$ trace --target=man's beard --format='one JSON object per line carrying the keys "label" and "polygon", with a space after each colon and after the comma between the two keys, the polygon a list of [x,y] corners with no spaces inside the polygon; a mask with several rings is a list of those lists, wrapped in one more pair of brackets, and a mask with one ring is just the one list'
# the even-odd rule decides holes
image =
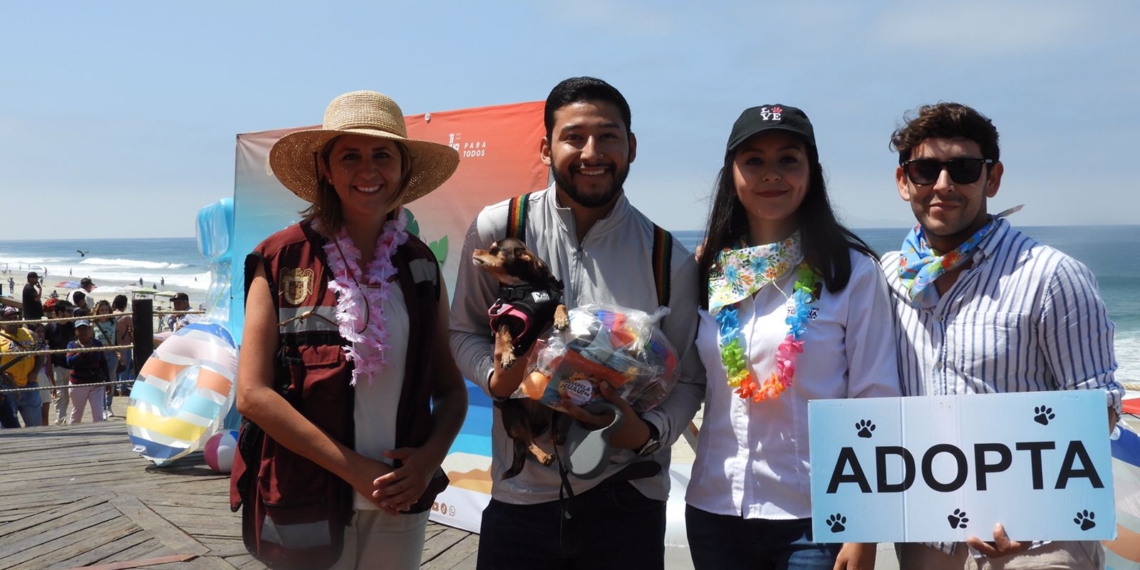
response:
{"label": "man's beard", "polygon": [[613,182],[608,191],[600,194],[592,195],[587,195],[580,192],[576,184],[572,182],[570,177],[556,169],[551,170],[556,186],[564,192],[576,203],[586,208],[599,208],[607,205],[622,193],[624,182],[628,175],[628,167],[623,170],[619,170],[615,167],[612,172]]}

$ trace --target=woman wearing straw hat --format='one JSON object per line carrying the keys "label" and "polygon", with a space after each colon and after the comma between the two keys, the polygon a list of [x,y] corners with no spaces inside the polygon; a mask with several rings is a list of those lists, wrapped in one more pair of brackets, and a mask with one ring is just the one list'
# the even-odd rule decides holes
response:
{"label": "woman wearing straw hat", "polygon": [[406,231],[404,205],[440,187],[458,167],[458,153],[446,145],[407,138],[403,114],[395,102],[380,93],[360,91],[340,95],[328,106],[321,129],[295,132],[279,140],[270,151],[270,168],[284,187],[311,204],[299,223],[267,238],[247,258],[245,329],[238,375],[238,410],[246,418],[234,470],[233,506],[244,503],[243,534],[249,551],[272,567],[400,568],[419,568],[427,517],[435,495],[448,484],[440,466],[467,413],[466,390],[447,344],[448,304],[437,260],[423,242]]}

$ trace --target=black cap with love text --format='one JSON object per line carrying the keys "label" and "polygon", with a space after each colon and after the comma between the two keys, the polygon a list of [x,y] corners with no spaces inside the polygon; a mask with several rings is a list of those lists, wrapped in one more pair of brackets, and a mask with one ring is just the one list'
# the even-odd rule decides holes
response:
{"label": "black cap with love text", "polygon": [[816,147],[814,132],[811,122],[803,111],[794,107],[778,104],[756,106],[745,110],[734,124],[726,148],[726,152],[730,153],[735,150],[737,146],[756,134],[773,129],[786,131],[800,136],[812,148]]}

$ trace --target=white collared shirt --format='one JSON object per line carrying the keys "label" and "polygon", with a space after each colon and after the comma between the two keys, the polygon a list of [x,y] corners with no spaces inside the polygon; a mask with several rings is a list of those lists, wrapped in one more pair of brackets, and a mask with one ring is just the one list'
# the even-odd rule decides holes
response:
{"label": "white collared shirt", "polygon": [[[798,357],[792,386],[776,399],[756,403],[740,399],[729,386],[719,352],[716,320],[701,309],[696,348],[708,374],[704,418],[686,500],[688,504],[710,513],[756,519],[802,519],[811,517],[808,404],[809,400],[900,396],[892,307],[884,279],[873,258],[852,251],[852,275],[845,289],[834,294],[824,288],[820,299],[810,305],[813,315],[802,338],[804,351]],[[752,373],[761,381],[775,369],[775,352],[788,333],[787,317],[796,276],[794,271],[737,304],[745,351]]]}

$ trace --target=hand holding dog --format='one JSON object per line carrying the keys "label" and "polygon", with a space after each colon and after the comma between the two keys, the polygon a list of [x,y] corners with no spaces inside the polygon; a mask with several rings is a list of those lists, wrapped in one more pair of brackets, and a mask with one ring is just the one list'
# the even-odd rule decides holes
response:
{"label": "hand holding dog", "polygon": [[[521,365],[513,366],[506,370],[502,369],[502,353],[505,349],[496,344],[493,352],[494,370],[488,384],[489,388],[493,395],[501,399],[510,397],[519,388],[527,373],[527,366]],[[524,363],[529,362],[536,345],[532,345],[525,353],[518,357]]]}
{"label": "hand holding dog", "polygon": [[[648,440],[651,434],[647,425],[637,414],[630,405],[605,381],[597,382],[599,391],[605,400],[619,408],[622,413],[621,422],[611,435],[609,441],[613,447],[627,449],[640,449]],[[610,425],[614,419],[612,413],[594,414],[572,403],[567,396],[560,402],[566,413],[584,425],[593,428],[600,428]]]}
{"label": "hand holding dog", "polygon": [[417,502],[427,488],[435,472],[442,462],[443,457],[435,457],[426,448],[406,447],[385,451],[385,457],[402,462],[400,467],[393,469],[372,481],[375,489],[371,494],[374,502],[387,512],[394,515],[407,510]]}

